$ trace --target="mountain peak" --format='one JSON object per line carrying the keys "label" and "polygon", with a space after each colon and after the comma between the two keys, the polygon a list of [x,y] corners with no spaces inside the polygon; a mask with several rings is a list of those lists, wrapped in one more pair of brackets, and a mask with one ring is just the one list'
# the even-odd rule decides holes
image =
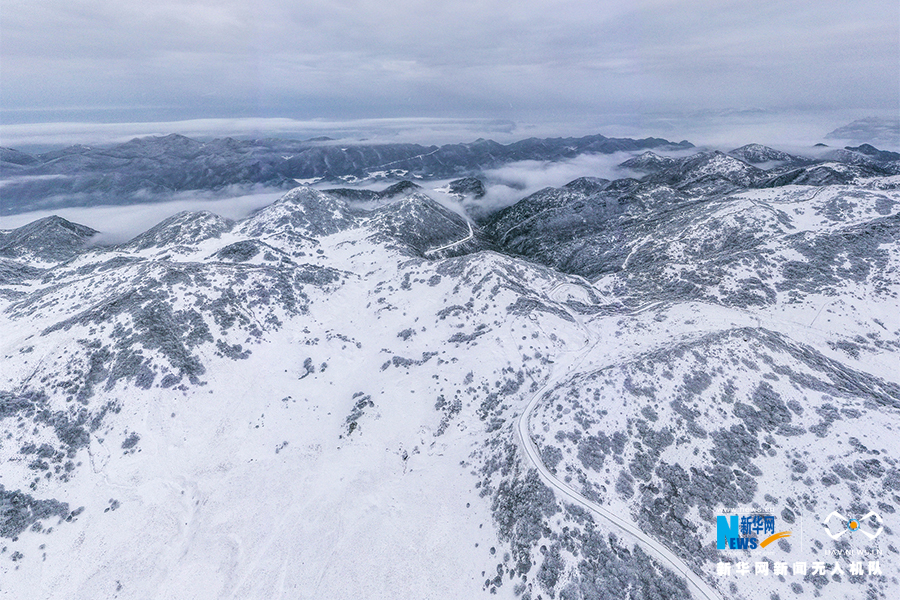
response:
{"label": "mountain peak", "polygon": [[568,189],[590,195],[604,190],[606,186],[611,182],[607,179],[595,177],[580,177],[564,185],[564,187]]}
{"label": "mountain peak", "polygon": [[114,156],[126,158],[137,158],[145,156],[169,156],[189,159],[194,157],[203,149],[204,144],[198,141],[179,134],[174,133],[163,136],[153,136],[137,137],[123,144],[114,147],[107,152]]}
{"label": "mountain peak", "polygon": [[751,143],[729,151],[728,154],[749,163],[754,164],[779,161],[788,162],[794,160],[793,156],[784,152],[759,144]]}
{"label": "mountain peak", "polygon": [[423,193],[412,193],[397,201],[380,207],[373,211],[367,222],[368,227],[378,232],[376,237],[402,243],[406,248],[420,255],[426,255],[438,249],[445,249],[444,254],[465,254],[488,246],[477,236],[464,217],[451,211]]}
{"label": "mountain peak", "polygon": [[397,196],[414,192],[423,188],[409,180],[404,180],[390,186],[379,193],[379,196],[383,198],[392,198]]}
{"label": "mountain peak", "polygon": [[83,249],[87,241],[99,232],[89,227],[71,222],[61,217],[53,215],[38,220],[11,231],[0,237],[0,255],[12,258],[31,257],[46,261],[58,262],[70,258]]}
{"label": "mountain peak", "polygon": [[0,147],[0,162],[21,166],[28,166],[37,164],[40,160],[29,154],[21,152],[12,148]]}
{"label": "mountain peak", "polygon": [[450,193],[460,197],[472,196],[476,199],[480,199],[486,195],[486,190],[483,181],[476,177],[467,177],[451,181],[448,185],[449,194]]}
{"label": "mountain peak", "polygon": [[620,168],[649,173],[657,172],[676,163],[676,160],[668,157],[661,156],[650,150],[647,150],[638,156],[623,162],[618,165]]}
{"label": "mountain peak", "polygon": [[900,161],[900,153],[890,151],[880,150],[870,144],[862,144],[857,147],[846,146],[845,150],[859,153],[867,156],[877,161],[881,162]]}
{"label": "mountain peak", "polygon": [[171,247],[195,245],[204,240],[212,238],[218,238],[233,227],[234,222],[208,211],[184,211],[167,218],[150,229],[126,243],[123,247],[134,250],[142,250],[154,247]]}
{"label": "mountain peak", "polygon": [[356,225],[356,219],[345,201],[333,195],[316,190],[306,186],[300,186],[288,192],[273,204],[259,210],[253,215],[239,224],[237,231],[245,235],[260,237],[275,235],[299,236],[303,237],[329,235]]}

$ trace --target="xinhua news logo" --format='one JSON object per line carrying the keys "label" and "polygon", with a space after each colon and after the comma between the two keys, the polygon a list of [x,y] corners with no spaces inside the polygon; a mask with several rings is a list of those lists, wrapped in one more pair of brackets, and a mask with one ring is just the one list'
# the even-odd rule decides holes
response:
{"label": "xinhua news logo", "polygon": [[[754,550],[758,548],[764,548],[773,542],[791,536],[791,531],[776,532],[776,519],[773,515],[753,514],[741,516],[737,515],[717,516],[717,550]],[[766,537],[760,541],[762,536]]]}

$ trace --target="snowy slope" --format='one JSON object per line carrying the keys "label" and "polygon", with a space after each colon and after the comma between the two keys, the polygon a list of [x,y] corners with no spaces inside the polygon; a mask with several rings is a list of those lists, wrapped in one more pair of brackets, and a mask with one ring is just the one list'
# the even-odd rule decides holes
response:
{"label": "snowy slope", "polygon": [[[821,186],[747,187],[765,179],[756,168],[724,154],[703,154],[666,175],[639,181],[586,179],[524,199],[479,229],[416,189],[363,209],[340,195],[300,187],[237,224],[208,213],[181,213],[119,247],[74,248],[55,259],[22,250],[22,231],[7,232],[0,282],[0,427],[0,538],[0,591],[14,598],[470,598],[493,594],[508,598],[707,598],[806,597],[893,598],[898,588],[893,518],[900,500],[900,405],[897,230],[900,193],[871,182]],[[818,560],[851,545],[824,537],[816,525],[832,510],[885,517],[881,577],[718,577],[717,562]],[[805,531],[755,554],[715,550],[715,514],[737,506],[764,508]],[[709,178],[726,183],[727,193],[693,185]]]}
{"label": "snowy slope", "polygon": [[[532,305],[506,310],[520,301],[521,281],[561,280],[558,274],[488,254],[440,263],[411,258],[367,241],[367,233],[354,230],[317,238],[317,250],[298,264],[291,255],[234,262],[221,260],[222,249],[249,242],[238,233],[199,237],[194,246],[180,242],[163,258],[140,242],[89,253],[60,266],[25,295],[5,304],[4,373],[8,391],[4,396],[4,423],[33,422],[4,442],[2,484],[32,503],[55,497],[70,505],[52,514],[17,512],[7,553],[25,556],[4,564],[3,586],[17,597],[271,597],[280,590],[288,597],[394,597],[399,586],[423,597],[470,596],[483,588],[482,572],[502,561],[489,548],[502,546],[492,525],[490,498],[481,497],[471,455],[487,443],[479,394],[464,393],[464,385],[493,390],[495,378],[507,379],[522,360],[511,333],[523,316],[537,310],[536,324],[564,336],[567,322]],[[533,341],[534,353],[549,354],[564,343],[556,336]],[[282,250],[289,247],[273,226],[265,243]],[[465,357],[480,345],[493,349],[474,366]],[[547,365],[535,358],[531,376],[540,378]],[[239,226],[259,223],[260,214]]]}

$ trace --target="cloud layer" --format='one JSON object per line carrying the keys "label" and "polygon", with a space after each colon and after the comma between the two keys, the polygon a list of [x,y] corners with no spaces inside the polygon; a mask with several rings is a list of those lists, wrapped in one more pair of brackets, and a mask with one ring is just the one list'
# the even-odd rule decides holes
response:
{"label": "cloud layer", "polygon": [[433,116],[550,121],[618,112],[647,113],[694,108],[740,107],[896,110],[899,90],[898,4],[876,0],[855,2],[788,0],[773,2],[639,0],[627,3],[604,0],[525,0],[515,3],[490,0],[435,3],[422,0],[339,0],[327,3],[290,0],[162,0],[153,3],[104,0],[46,0],[40,3],[8,0],[2,4],[3,81],[0,96],[4,123],[68,120],[83,114],[94,120],[177,120],[210,116],[227,117],[355,118]]}
{"label": "cloud layer", "polygon": [[[210,118],[169,121],[97,123],[87,122],[62,122],[5,124],[0,131],[0,145],[8,147],[49,146],[80,144],[107,144],[122,143],[137,137],[166,135],[174,133],[201,139],[231,136],[245,138],[285,137],[299,139],[326,136],[348,140],[365,140],[371,142],[416,142],[424,144],[438,144],[473,140],[483,134],[501,141],[511,141],[522,137],[523,131],[510,121],[493,119],[453,118],[380,118],[343,120],[327,119],[303,120],[284,118]],[[554,130],[544,125],[539,132],[549,135]],[[537,135],[537,129],[526,129],[527,135]]]}

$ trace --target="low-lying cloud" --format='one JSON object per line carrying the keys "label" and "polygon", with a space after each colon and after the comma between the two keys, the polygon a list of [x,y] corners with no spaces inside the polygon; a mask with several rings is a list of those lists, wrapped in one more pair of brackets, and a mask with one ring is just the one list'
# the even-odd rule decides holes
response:
{"label": "low-lying cloud", "polygon": [[[227,218],[240,219],[280,198],[286,191],[261,188],[248,191],[235,188],[229,191],[235,196],[222,198],[223,192],[179,192],[166,197],[155,195],[147,202],[124,205],[104,205],[81,207],[68,207],[64,205],[13,215],[0,217],[0,228],[12,229],[50,215],[57,215],[74,222],[89,226],[101,232],[92,242],[103,245],[125,242],[168,217],[183,211],[209,211]],[[487,194],[481,199],[466,199],[464,205],[478,213],[492,212],[513,204],[528,195],[546,187],[560,187],[575,179],[586,176],[612,179],[633,175],[616,166],[634,154],[624,153],[582,155],[569,160],[556,162],[522,161],[487,171],[483,175]],[[452,210],[462,213],[462,206],[458,199],[440,191],[450,180],[418,181],[425,193]],[[386,188],[392,182],[366,182],[354,187],[378,190]],[[334,183],[323,183],[313,187],[324,189],[336,187]]]}
{"label": "low-lying cloud", "polygon": [[[61,204],[30,212],[0,217],[0,229],[12,229],[50,215],[57,215],[72,221],[89,226],[101,232],[93,241],[99,244],[112,244],[127,241],[168,217],[180,212],[206,210],[236,221],[275,201],[286,191],[259,186],[247,187],[234,186],[214,192],[180,192],[164,196],[147,192],[145,202],[124,205],[66,206],[66,198],[51,199]],[[428,195],[452,210],[483,216],[509,206],[542,189],[549,187],[557,188],[581,177],[594,177],[612,180],[628,177],[641,178],[644,174],[622,169],[619,165],[640,152],[619,152],[611,154],[585,154],[563,161],[519,161],[486,171],[481,175],[487,194],[479,199],[468,197],[461,201],[447,191],[448,180],[417,181]],[[678,151],[653,150],[658,154],[675,157],[691,155],[698,151],[714,149],[725,151],[761,138],[740,138],[722,137],[719,144]],[[786,143],[772,145],[778,149],[799,155],[820,157],[835,148],[811,146],[785,134]],[[393,181],[364,181],[350,187],[381,190],[389,186]],[[205,122],[195,124],[198,131],[206,127],[218,127],[223,124]],[[312,186],[320,189],[339,187],[333,182],[325,182]],[[456,122],[457,132],[475,124],[470,121],[468,125]],[[241,126],[250,130],[252,119]],[[410,128],[416,124],[401,120]],[[430,122],[428,127],[436,127],[440,123]],[[373,208],[363,203],[358,208]]]}
{"label": "low-lying cloud", "polygon": [[73,222],[88,226],[100,232],[91,242],[100,245],[108,245],[126,242],[165,219],[182,211],[209,211],[224,217],[237,220],[246,217],[254,211],[272,203],[283,195],[285,191],[267,191],[226,198],[211,198],[208,194],[183,192],[175,194],[167,201],[126,205],[108,205],[85,207],[62,207],[0,217],[0,229],[13,229],[48,216],[56,215]]}
{"label": "low-lying cloud", "polygon": [[710,111],[657,113],[599,114],[587,119],[537,122],[482,118],[379,118],[361,119],[211,118],[170,121],[105,123],[71,122],[4,124],[0,128],[0,146],[34,152],[78,144],[101,146],[122,143],[137,137],[163,136],[175,133],[201,140],[226,137],[246,139],[271,137],[300,140],[327,136],[343,144],[412,143],[431,145],[471,142],[479,138],[489,138],[501,143],[509,143],[532,137],[577,137],[596,134],[631,138],[660,137],[675,142],[686,140],[700,147],[728,150],[749,143],[760,143],[791,152],[801,151],[819,142],[837,145],[847,142],[869,142],[886,149],[900,149],[900,139],[891,141],[890,136],[866,138],[865,132],[843,140],[826,138],[828,133],[855,120],[880,115],[880,120],[896,122],[896,117],[879,111],[853,110],[831,111],[723,110]]}
{"label": "low-lying cloud", "polygon": [[[489,210],[500,210],[535,192],[548,187],[558,188],[576,179],[583,177],[594,177],[612,180],[628,177],[640,177],[644,175],[617,166],[637,154],[630,152],[617,152],[612,154],[584,154],[565,161],[521,161],[505,165],[485,172],[486,195],[483,199],[470,201]],[[685,156],[698,151],[693,149],[686,151],[669,152],[653,150],[658,154],[670,156]]]}

